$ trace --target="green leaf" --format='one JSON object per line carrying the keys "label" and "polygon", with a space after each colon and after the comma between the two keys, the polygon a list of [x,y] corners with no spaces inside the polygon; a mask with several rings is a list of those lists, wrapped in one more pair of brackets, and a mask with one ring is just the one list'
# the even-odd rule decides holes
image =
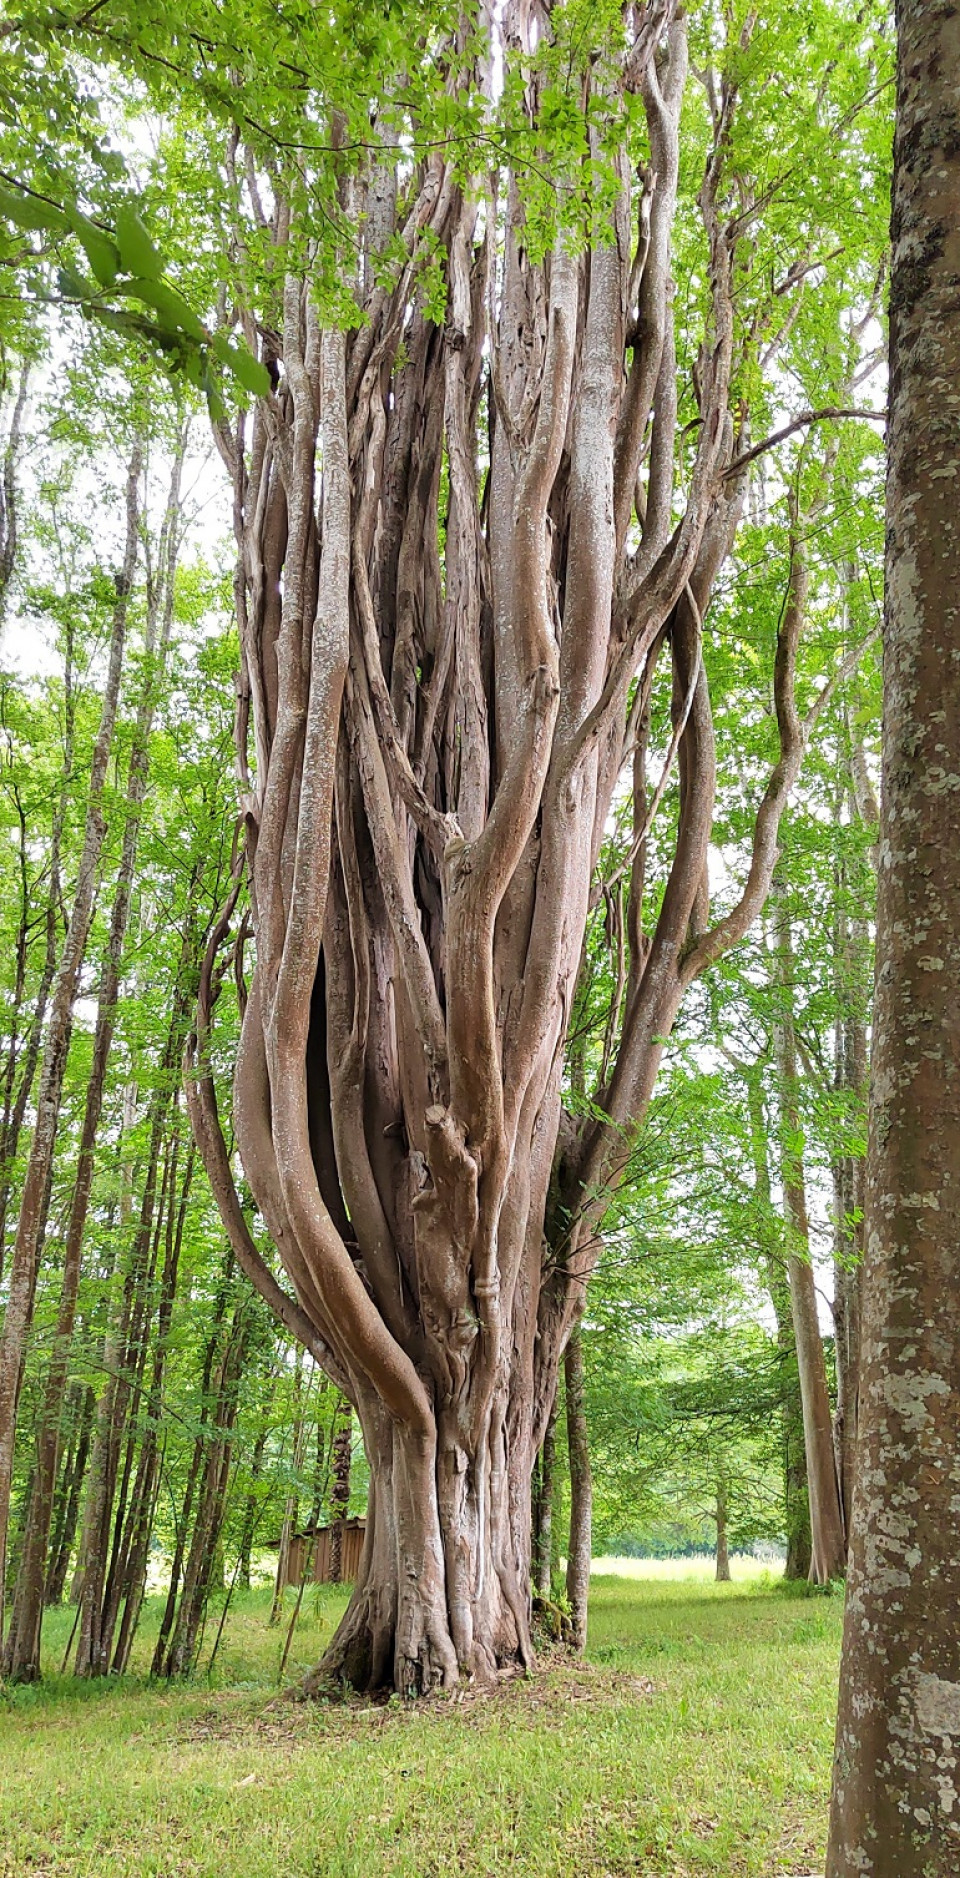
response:
{"label": "green leaf", "polygon": [[159,280],[164,268],[163,260],[147,231],[135,206],[131,202],[121,206],[117,216],[116,237],[122,264],[131,275],[153,281]]}
{"label": "green leaf", "polygon": [[67,233],[69,225],[66,214],[57,206],[33,196],[21,196],[5,188],[0,188],[0,214],[24,230],[57,233]]}
{"label": "green leaf", "polygon": [[212,349],[221,362],[231,371],[243,388],[259,396],[268,396],[271,389],[270,376],[265,366],[256,359],[245,345],[232,346],[224,333],[217,333],[212,340]]}
{"label": "green leaf", "polygon": [[87,302],[93,297],[94,290],[92,284],[81,276],[73,266],[67,264],[58,269],[57,279],[60,292],[66,299]]}
{"label": "green leaf", "polygon": [[111,237],[77,209],[68,206],[66,213],[70,225],[82,246],[95,276],[101,287],[108,288],[114,284],[119,270],[120,258],[117,246]]}
{"label": "green leaf", "polygon": [[206,329],[186,300],[178,291],[165,283],[149,279],[136,279],[120,282],[120,289],[123,293],[139,299],[156,311],[162,319],[198,342],[206,340]]}
{"label": "green leaf", "polygon": [[204,374],[204,381],[203,386],[211,419],[215,423],[221,423],[227,420],[228,412],[215,378],[208,364]]}

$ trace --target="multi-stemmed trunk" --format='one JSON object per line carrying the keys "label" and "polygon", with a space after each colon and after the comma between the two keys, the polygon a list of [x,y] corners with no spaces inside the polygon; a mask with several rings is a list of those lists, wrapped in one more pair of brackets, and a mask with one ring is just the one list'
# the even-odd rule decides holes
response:
{"label": "multi-stemmed trunk", "polygon": [[[773,685],[780,755],[759,804],[745,891],[711,928],[707,873],[716,759],[701,623],[736,531],[745,484],[747,404],[729,399],[737,346],[776,348],[773,310],[735,342],[731,277],[742,218],[720,209],[737,84],[721,73],[710,81],[713,135],[698,201],[709,308],[695,379],[699,409],[680,495],[671,262],[687,28],[671,1],[633,12],[603,69],[583,68],[592,114],[583,161],[599,160],[599,123],[615,126],[628,91],[642,96],[652,157],[636,178],[620,149],[609,226],[583,251],[560,223],[543,260],[529,236],[516,175],[472,191],[436,152],[406,176],[388,137],[368,167],[340,166],[339,214],[362,234],[362,260],[341,263],[366,315],[351,335],[321,322],[314,282],[290,272],[260,328],[283,363],[278,389],[219,443],[235,481],[241,674],[237,735],[257,969],[246,1004],[234,1096],[235,1132],[246,1175],[295,1293],[283,1291],[257,1251],[234,1186],[209,1060],[215,950],[236,902],[233,894],[205,962],[187,1084],[194,1127],[239,1263],[354,1403],[372,1475],[361,1575],[319,1675],[412,1692],[530,1661],[531,1477],[613,1189],[622,1175],[686,987],[741,937],[762,906],[775,860],[777,823],[805,747],[792,689],[802,607],[789,604],[779,625]],[[563,1114],[564,1046],[607,818],[622,772],[632,772],[633,827],[620,976],[599,1083],[585,1117]],[[674,763],[680,780],[677,832],[662,893],[644,895],[648,835]],[[663,780],[647,790],[648,702],[661,656],[673,670],[672,728]],[[530,9],[508,4],[499,31],[507,61],[523,64],[531,125],[540,99]],[[238,191],[279,249],[301,228],[275,189],[270,224],[250,160],[241,173],[235,140],[227,157]],[[424,247],[445,257],[445,324],[433,323],[417,273]],[[737,174],[740,207],[753,186]]]}

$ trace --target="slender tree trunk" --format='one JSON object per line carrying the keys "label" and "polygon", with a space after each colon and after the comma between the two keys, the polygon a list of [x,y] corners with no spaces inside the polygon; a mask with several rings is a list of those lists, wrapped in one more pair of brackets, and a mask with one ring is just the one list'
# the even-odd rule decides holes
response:
{"label": "slender tree trunk", "polygon": [[70,1444],[62,1460],[51,1537],[50,1552],[43,1599],[47,1605],[59,1605],[63,1599],[70,1559],[76,1535],[80,1498],[89,1450],[94,1404],[93,1389],[88,1385],[75,1384],[67,1396],[71,1426]]}
{"label": "slender tree trunk", "polygon": [[[122,1529],[123,1503],[132,1460],[131,1433],[126,1424],[131,1404],[136,1408],[146,1354],[149,1296],[165,1208],[169,1203],[166,1167],[157,1188],[171,1095],[163,1081],[154,1094],[151,1132],[146,1175],[137,1229],[129,1253],[117,1320],[108,1339],[107,1377],[98,1408],[85,1511],[84,1575],[80,1599],[82,1610],[75,1672],[81,1675],[103,1675],[108,1667],[109,1612],[116,1575],[118,1535]],[[175,1008],[163,1067],[167,1081],[183,1013]]]}
{"label": "slender tree trunk", "polygon": [[31,1319],[36,1280],[78,980],[87,945],[105,827],[103,795],[119,697],[129,600],[137,560],[139,521],[139,484],[143,449],[137,441],[128,468],[126,503],[126,541],[122,569],[116,577],[116,602],[113,618],[108,669],[92,765],[84,838],[73,905],[52,996],[37,1104],[37,1114],[12,1259],[7,1307],[0,1344],[0,1630],[2,1634],[6,1569],[6,1550],[17,1412],[24,1352]]}
{"label": "slender tree trunk", "polygon": [[[848,1152],[837,1159],[833,1167],[835,1231],[834,1278],[834,1316],[837,1386],[837,1406],[834,1424],[835,1460],[841,1493],[845,1532],[850,1533],[859,1409],[863,1237],[864,1161]],[[867,1068],[866,1024],[862,1009],[854,1008],[842,1013],[837,1025],[835,1086],[849,1102],[865,1099]],[[846,936],[847,976],[863,976],[857,969],[867,948],[867,932],[863,922],[856,922]],[[856,996],[856,984],[847,987],[849,992]]]}
{"label": "slender tree trunk", "polygon": [[533,1584],[537,1595],[545,1599],[550,1598],[554,1560],[553,1523],[555,1488],[556,1445],[556,1428],[558,1413],[558,1395],[556,1394],[545,1429],[539,1460],[539,1474],[534,1506],[533,1559]]}
{"label": "slender tree trunk", "polygon": [[810,1577],[822,1585],[845,1572],[846,1546],[834,1454],[832,1417],[811,1257],[801,1134],[793,1002],[793,959],[790,927],[781,903],[776,912],[776,977],[779,1008],[774,1032],[781,1112],[781,1172],[787,1240],[787,1266],[802,1404],[812,1543]]}
{"label": "slender tree trunk", "polygon": [[731,1578],[728,1545],[728,1484],[725,1474],[721,1473],[717,1480],[715,1504],[716,1542],[716,1561],[715,1578],[716,1582],[730,1582]]}
{"label": "slender tree trunk", "polygon": [[239,1404],[239,1387],[253,1320],[250,1298],[244,1297],[236,1309],[214,1386],[216,1406],[213,1438],[210,1442],[200,1487],[197,1514],[185,1567],[179,1604],[161,1671],[168,1677],[188,1675],[196,1665],[209,1596],[214,1584],[216,1563],[219,1555],[222,1582],[222,1538],[233,1447],[233,1435]]}
{"label": "slender tree trunk", "polygon": [[564,1357],[565,1405],[570,1474],[570,1531],[566,1579],[566,1589],[571,1611],[573,1647],[582,1653],[586,1648],[592,1543],[592,1479],[585,1400],[582,1334],[579,1325],[569,1340]]}
{"label": "slender tree trunk", "polygon": [[339,1424],[334,1437],[332,1464],[331,1511],[332,1522],[331,1545],[331,1582],[341,1583],[344,1528],[349,1509],[353,1436],[353,1414],[349,1402],[344,1400]]}
{"label": "slender tree trunk", "polygon": [[37,1457],[12,1620],[3,1657],[5,1673],[16,1680],[33,1680],[39,1675],[43,1585],[57,1463],[60,1424],[80,1281],[84,1235],[93,1181],[96,1144],[113,1035],[124,947],[135,874],[140,823],[149,775],[149,745],[157,696],[172,623],[178,539],[180,477],[185,450],[185,438],[178,443],[161,544],[163,578],[151,595],[145,639],[145,680],[139,704],[130,759],[121,860],[114,891],[109,938],[102,976],[73,1197],[66,1236],[60,1299],[53,1348],[39,1421]]}
{"label": "slender tree trunk", "polygon": [[[277,1567],[273,1601],[269,1621],[271,1626],[277,1625],[282,1615],[284,1593],[288,1577],[291,1543],[296,1530],[299,1501],[297,1490],[293,1487],[285,1496],[284,1511],[277,1557]],[[305,1437],[305,1422],[303,1406],[303,1352],[298,1350],[294,1384],[294,1417],[291,1450],[291,1464],[294,1475],[298,1478],[303,1461]],[[307,1559],[302,1568],[307,1570]]]}
{"label": "slender tree trunk", "polygon": [[275,1372],[271,1372],[269,1395],[263,1405],[251,1460],[246,1508],[239,1542],[236,1581],[241,1589],[249,1591],[251,1583],[252,1544],[263,1510],[262,1496],[258,1490],[262,1478],[264,1457],[271,1424],[271,1418],[275,1389]]}
{"label": "slender tree trunk", "polygon": [[31,835],[16,783],[13,788],[18,811],[18,868],[20,891],[20,914],[8,1046],[3,1081],[3,1104],[0,1122],[0,1278],[4,1270],[7,1220],[12,1196],[17,1149],[39,1059],[49,996],[57,968],[61,896],[61,850],[74,764],[76,717],[76,690],[74,670],[74,627],[69,618],[65,631],[63,753],[60,786],[52,820],[47,868],[48,877],[43,920],[44,957],[30,1020],[21,1043],[18,1023],[26,993],[31,905],[29,850]]}
{"label": "slender tree trunk", "polygon": [[768,1154],[769,1134],[759,1070],[737,1064],[745,1078],[754,1171],[754,1197],[758,1212],[757,1229],[762,1247],[766,1284],[777,1323],[778,1368],[784,1483],[784,1516],[787,1544],[785,1575],[786,1580],[807,1580],[811,1565],[811,1535],[802,1400],[790,1294],[783,1247],[783,1222],[777,1217],[773,1204]]}
{"label": "slender tree trunk", "polygon": [[898,0],[898,84],[893,183],[882,792],[875,1008],[867,1182],[859,1442],[827,1867],[828,1878],[952,1878],[960,1866],[960,1552],[956,1537],[960,1491],[960,998],[960,610],[960,547],[955,490],[960,460],[955,404],[960,372],[960,322],[955,285],[960,271],[960,19],[954,9]]}

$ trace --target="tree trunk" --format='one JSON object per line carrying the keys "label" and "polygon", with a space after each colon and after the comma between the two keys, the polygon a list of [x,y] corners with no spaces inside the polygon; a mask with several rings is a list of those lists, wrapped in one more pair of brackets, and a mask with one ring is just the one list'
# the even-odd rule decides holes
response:
{"label": "tree trunk", "polygon": [[108,668],[92,765],[83,843],[72,910],[53,989],[37,1103],[37,1112],[12,1259],[7,1306],[0,1343],[0,1633],[2,1637],[6,1574],[6,1551],[17,1413],[24,1354],[31,1318],[52,1171],[64,1076],[72,1029],[74,1003],[91,924],[100,857],[106,828],[103,795],[119,697],[129,601],[139,546],[139,485],[143,448],[138,440],[130,457],[126,494],[126,537],[123,565],[116,577],[116,601],[113,617]]}
{"label": "tree trunk", "polygon": [[[269,1622],[272,1627],[280,1621],[283,1609],[283,1599],[288,1577],[291,1544],[296,1530],[299,1496],[295,1486],[285,1497],[283,1519],[277,1555],[277,1566],[274,1593]],[[305,1442],[305,1421],[302,1397],[303,1387],[303,1352],[298,1350],[294,1384],[294,1417],[291,1450],[291,1467],[294,1475],[298,1480],[303,1463]],[[307,1568],[306,1558],[303,1564],[304,1573]]]}
{"label": "tree trunk", "polygon": [[731,1582],[731,1577],[728,1546],[728,1487],[725,1475],[721,1474],[717,1481],[715,1504],[716,1544],[715,1557],[716,1561],[715,1578],[716,1582]]}
{"label": "tree trunk", "polygon": [[566,1578],[566,1589],[571,1611],[573,1647],[582,1653],[586,1648],[592,1545],[592,1477],[585,1403],[584,1370],[581,1332],[579,1325],[569,1340],[564,1358],[565,1405],[571,1492],[569,1545]]}
{"label": "tree trunk", "polygon": [[[154,1678],[166,1672],[167,1648],[175,1620],[185,1558],[193,1530],[194,1503],[207,1449],[207,1437],[204,1432],[195,1439],[175,1541],[168,1592],[151,1666],[151,1674]],[[215,1304],[213,1326],[205,1345],[199,1399],[205,1411],[209,1402],[212,1376],[221,1341],[222,1325],[227,1305],[227,1281],[226,1277],[219,1288]]]}
{"label": "tree trunk", "polygon": [[553,1533],[554,1517],[556,1446],[556,1428],[558,1413],[558,1397],[555,1393],[554,1401],[545,1428],[540,1452],[533,1511],[533,1587],[539,1597],[548,1600],[551,1594],[555,1547]]}
{"label": "tree trunk", "polygon": [[438,1684],[450,1688],[459,1682],[460,1666],[481,1682],[494,1680],[498,1665],[532,1661],[527,1600],[512,1565],[512,1538],[504,1516],[505,1498],[499,1472],[507,1458],[503,1403],[494,1406],[489,1436],[474,1465],[467,1461],[455,1425],[441,1428],[436,1448],[427,1436],[414,1435],[372,1405],[364,1437],[373,1461],[365,1543],[358,1578],[348,1609],[322,1664],[306,1686],[313,1692],[340,1680],[361,1691],[393,1684],[403,1695],[416,1696]]}
{"label": "tree trunk", "polygon": [[787,1545],[784,1576],[788,1580],[806,1580],[810,1573],[812,1548],[802,1402],[793,1316],[783,1248],[783,1221],[778,1219],[773,1206],[768,1153],[769,1133],[759,1068],[736,1063],[745,1078],[754,1173],[754,1198],[757,1209],[757,1226],[767,1287],[776,1319],[784,1488],[784,1517]]}
{"label": "tree trunk", "polygon": [[18,510],[16,480],[17,463],[21,448],[21,433],[29,382],[30,366],[24,362],[21,367],[9,425],[3,448],[2,468],[0,472],[0,629],[3,625],[7,593],[16,562],[18,543]]}
{"label": "tree trunk", "polygon": [[350,1403],[345,1401],[342,1409],[340,1425],[335,1434],[332,1459],[331,1514],[332,1519],[330,1576],[333,1583],[341,1582],[344,1525],[349,1512],[353,1432],[353,1418]]}
{"label": "tree trunk", "polygon": [[[361,163],[338,174],[340,221],[363,234],[341,263],[365,310],[352,332],[322,326],[316,281],[291,272],[272,311],[284,376],[220,446],[234,480],[241,671],[237,733],[257,969],[246,1007],[234,1092],[236,1138],[244,1168],[295,1295],[281,1289],[253,1243],[234,1184],[209,1059],[214,957],[205,959],[188,1077],[193,1125],[239,1263],[355,1405],[373,1477],[364,1567],[322,1674],[408,1691],[529,1663],[531,1475],[612,1192],[623,1177],[685,989],[745,934],[770,888],[779,819],[808,735],[792,695],[804,600],[795,557],[772,672],[779,755],[762,792],[742,892],[711,927],[707,886],[717,764],[702,622],[736,533],[753,451],[737,443],[747,407],[730,396],[735,343],[733,282],[746,221],[726,208],[753,186],[727,174],[740,59],[752,28],[730,39],[698,198],[706,301],[684,496],[673,487],[681,452],[670,268],[688,39],[680,7],[662,6],[632,10],[601,74],[584,55],[576,81],[590,105],[577,175],[611,137],[605,230],[586,252],[559,221],[542,258],[528,239],[520,178],[503,175],[483,203],[436,151],[383,190]],[[562,1117],[564,1049],[605,830],[622,771],[634,764],[628,939],[602,1080],[584,1114]],[[647,799],[635,758],[635,696],[643,702],[662,656],[672,667],[669,767],[678,766],[679,812],[664,879],[643,906],[648,826],[664,790]],[[543,82],[534,52],[540,17],[514,0],[484,13],[494,44],[451,59],[451,84],[476,97],[504,61],[536,138]],[[652,162],[637,175],[619,112],[628,91],[645,110]],[[448,301],[439,325],[420,285],[419,255],[441,254]],[[272,188],[276,251],[310,254],[287,239],[298,211]],[[771,358],[782,322],[772,302],[752,326]],[[380,255],[386,244],[400,271],[387,282]]]}
{"label": "tree trunk", "polygon": [[[835,1463],[840,1486],[845,1532],[850,1533],[859,1411],[863,1237],[864,1163],[859,1157],[846,1153],[834,1163],[835,1252],[834,1257],[834,1318],[837,1384],[837,1404],[834,1426]],[[838,1026],[836,1088],[854,1100],[866,1095],[867,1055],[865,1019],[859,1010],[846,1012]],[[868,937],[862,922],[857,922],[847,949],[852,956],[865,951]]]}
{"label": "tree trunk", "polygon": [[828,1878],[951,1878],[960,1866],[960,1552],[960,1290],[957,1255],[960,1232],[960,882],[960,611],[960,547],[955,490],[960,452],[953,406],[960,372],[960,326],[955,289],[960,265],[960,20],[954,10],[898,0],[898,87],[893,184],[882,791],[875,1010],[867,1180],[859,1445],[827,1866]]}
{"label": "tree trunk", "polygon": [[55,1511],[44,1597],[47,1606],[60,1604],[63,1600],[71,1557],[76,1537],[80,1500],[89,1452],[95,1402],[92,1386],[76,1384],[74,1390],[79,1405],[72,1410],[75,1424],[74,1441],[61,1468],[58,1502]]}
{"label": "tree trunk", "polygon": [[37,1437],[37,1456],[11,1624],[3,1659],[5,1673],[15,1680],[32,1680],[39,1676],[43,1589],[58,1453],[60,1424],[81,1274],[83,1242],[93,1182],[95,1150],[114,1030],[118,992],[136,864],[140,822],[149,776],[149,749],[155,706],[172,624],[179,523],[179,486],[186,444],[185,436],[178,441],[161,544],[163,578],[151,594],[145,638],[145,680],[139,703],[129,767],[120,868],[114,890],[108,946],[102,974],[74,1191],[67,1230],[58,1314]]}
{"label": "tree trunk", "polygon": [[23,808],[18,804],[20,911],[12,1004],[3,1085],[3,1105],[0,1123],[0,1278],[4,1272],[7,1219],[12,1196],[16,1153],[40,1055],[49,996],[56,971],[59,946],[59,923],[62,894],[61,849],[73,774],[77,700],[74,672],[74,627],[69,619],[65,630],[63,754],[60,787],[52,821],[47,865],[48,879],[43,921],[44,957],[29,1022],[22,1043],[19,1034],[19,1020],[26,993],[30,929],[32,924],[30,880],[28,866],[31,835]]}
{"label": "tree trunk", "polygon": [[214,1384],[213,1394],[216,1405],[213,1439],[209,1443],[201,1481],[191,1543],[187,1555],[179,1604],[160,1672],[169,1677],[188,1675],[194,1669],[201,1646],[206,1612],[219,1558],[222,1584],[222,1536],[230,1477],[234,1430],[239,1404],[239,1389],[253,1318],[250,1298],[244,1297],[236,1308]]}
{"label": "tree trunk", "polygon": [[810,1579],[822,1585],[845,1572],[846,1546],[834,1455],[832,1415],[811,1258],[799,1106],[793,999],[793,955],[789,924],[781,902],[776,909],[776,978],[779,1008],[774,1030],[781,1113],[781,1172],[787,1240],[787,1267],[802,1405],[812,1544]]}

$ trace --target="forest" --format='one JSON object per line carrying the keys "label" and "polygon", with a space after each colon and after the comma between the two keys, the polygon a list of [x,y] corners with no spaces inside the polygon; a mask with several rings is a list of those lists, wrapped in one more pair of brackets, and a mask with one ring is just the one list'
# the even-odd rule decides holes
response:
{"label": "forest", "polygon": [[956,478],[960,470],[960,30],[930,0],[769,0],[438,0],[156,0],[20,8],[7,0],[0,45],[0,1874],[127,1875],[581,1874],[601,1878],[955,1878],[960,1866],[960,1301],[955,1252],[960,1217],[960,634]]}

